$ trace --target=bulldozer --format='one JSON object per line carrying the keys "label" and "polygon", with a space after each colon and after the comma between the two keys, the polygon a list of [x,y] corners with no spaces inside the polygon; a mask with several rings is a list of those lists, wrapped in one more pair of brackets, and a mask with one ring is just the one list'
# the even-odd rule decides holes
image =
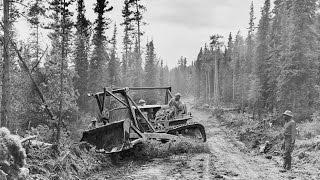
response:
{"label": "bulldozer", "polygon": [[[126,88],[104,88],[103,91],[93,94],[89,94],[89,96],[94,98],[97,104],[98,110],[98,121],[103,125],[84,131],[81,140],[95,146],[96,151],[102,152],[108,154],[118,153],[132,148],[136,145],[142,143],[143,140],[150,139],[160,141],[164,143],[177,140],[181,136],[189,137],[197,141],[206,142],[206,135],[204,126],[199,123],[193,121],[192,113],[185,112],[176,116],[167,116],[162,114],[158,115],[160,111],[168,108],[169,99],[172,98],[171,87],[128,87]],[[135,91],[137,90],[142,90],[146,91],[151,90],[165,90],[164,104],[148,105],[141,106],[136,103],[129,94],[130,91]]]}

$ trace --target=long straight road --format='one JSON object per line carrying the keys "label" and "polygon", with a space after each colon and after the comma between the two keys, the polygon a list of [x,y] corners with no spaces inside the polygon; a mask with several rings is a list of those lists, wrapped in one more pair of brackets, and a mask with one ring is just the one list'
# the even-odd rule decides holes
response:
{"label": "long straight road", "polygon": [[[181,180],[188,179],[192,180],[201,179],[224,179],[247,180],[272,180],[295,179],[314,179],[307,175],[300,175],[296,173],[280,173],[281,166],[275,160],[271,160],[259,155],[254,155],[243,150],[246,149],[241,142],[237,141],[233,135],[214,118],[213,118],[209,112],[206,112],[195,109],[190,109],[196,121],[200,122],[205,125],[207,134],[207,142],[210,149],[210,154],[200,154],[178,155],[165,159],[156,159],[153,161],[136,168],[135,172],[114,179],[161,180]],[[191,107],[190,102],[188,107]]]}

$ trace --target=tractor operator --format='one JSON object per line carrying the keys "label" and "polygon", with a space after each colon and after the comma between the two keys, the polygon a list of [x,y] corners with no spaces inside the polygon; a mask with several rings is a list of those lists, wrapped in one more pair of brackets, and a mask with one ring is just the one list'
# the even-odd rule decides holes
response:
{"label": "tractor operator", "polygon": [[294,147],[296,135],[296,124],[294,120],[291,118],[293,118],[293,114],[291,111],[287,110],[283,113],[284,122],[285,120],[284,130],[283,135],[284,133],[284,140],[282,145],[283,155],[283,166],[284,170],[281,170],[284,172],[291,169],[291,162],[292,158],[291,154],[292,154]]}
{"label": "tractor operator", "polygon": [[95,118],[94,117],[91,121],[91,123],[88,128],[89,130],[94,129],[97,127],[97,119]]}
{"label": "tractor operator", "polygon": [[146,101],[142,99],[140,99],[138,103],[140,107],[141,106],[145,106],[146,105]]}
{"label": "tractor operator", "polygon": [[178,115],[186,112],[186,106],[180,101],[181,95],[182,94],[178,93],[174,95],[176,96],[170,100],[169,103],[170,108],[173,108],[174,110],[174,114],[177,116]]}

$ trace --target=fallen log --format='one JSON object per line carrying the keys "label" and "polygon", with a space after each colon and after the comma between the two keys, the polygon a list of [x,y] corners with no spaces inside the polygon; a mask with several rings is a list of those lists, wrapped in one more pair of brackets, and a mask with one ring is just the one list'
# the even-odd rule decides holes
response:
{"label": "fallen log", "polygon": [[21,139],[21,143],[25,143],[27,141],[37,138],[37,136],[35,135],[33,136],[29,136],[25,138]]}

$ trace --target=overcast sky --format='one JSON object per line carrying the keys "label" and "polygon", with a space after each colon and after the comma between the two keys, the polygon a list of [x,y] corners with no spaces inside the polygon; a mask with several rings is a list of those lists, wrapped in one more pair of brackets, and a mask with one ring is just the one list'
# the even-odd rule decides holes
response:
{"label": "overcast sky", "polygon": [[[246,36],[249,18],[249,7],[252,0],[141,0],[144,1],[148,11],[144,14],[145,20],[148,24],[142,29],[146,32],[143,38],[142,46],[145,47],[147,40],[154,39],[155,48],[157,55],[162,58],[169,67],[173,67],[177,64],[177,60],[182,56],[186,56],[189,62],[195,60],[200,48],[205,43],[209,41],[209,36],[217,33],[227,37],[230,31],[233,35],[239,30]],[[112,20],[118,24],[122,22],[121,12],[123,4],[123,0],[109,0],[114,9],[109,14]],[[91,22],[97,17],[93,12],[93,5],[97,0],[85,0],[87,15]],[[263,4],[264,0],[254,0],[255,12],[256,17],[260,16],[260,11]],[[121,51],[121,41],[123,34],[123,29],[119,27],[118,32],[119,54]],[[23,35],[29,32],[24,30],[27,29],[22,24],[18,24],[17,30]],[[112,33],[112,28],[106,32],[110,38]],[[258,18],[254,22],[258,24]]]}

